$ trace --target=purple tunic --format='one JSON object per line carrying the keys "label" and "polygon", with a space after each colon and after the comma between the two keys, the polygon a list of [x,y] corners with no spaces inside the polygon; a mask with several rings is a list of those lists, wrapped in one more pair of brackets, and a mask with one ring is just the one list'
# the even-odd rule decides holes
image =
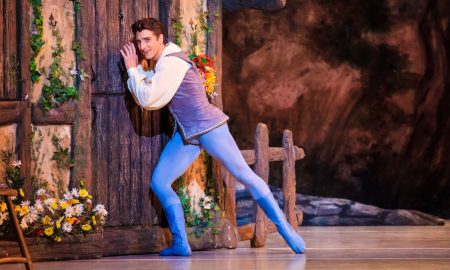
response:
{"label": "purple tunic", "polygon": [[169,56],[175,56],[191,64],[191,68],[189,68],[180,86],[177,90],[174,96],[168,105],[169,109],[175,120],[175,126],[174,133],[177,129],[187,143],[198,143],[197,138],[201,135],[218,127],[226,123],[229,117],[223,113],[220,109],[209,103],[198,71],[195,65],[184,52],[177,52],[166,55]]}

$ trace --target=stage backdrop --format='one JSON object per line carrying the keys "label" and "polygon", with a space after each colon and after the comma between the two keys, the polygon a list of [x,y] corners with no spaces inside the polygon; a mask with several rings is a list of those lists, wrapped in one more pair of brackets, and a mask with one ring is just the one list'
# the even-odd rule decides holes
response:
{"label": "stage backdrop", "polygon": [[[224,19],[223,91],[225,112],[231,115],[230,127],[241,148],[250,148],[253,129],[259,121],[266,122],[271,132],[271,145],[279,144],[283,128],[293,130],[294,143],[304,146],[307,158],[297,163],[297,190],[305,194],[347,198],[387,208],[403,208],[416,209],[450,218],[450,112],[449,65],[450,33],[449,20],[450,10],[449,1],[431,0],[418,1],[400,0],[358,0],[344,1],[288,0],[285,8],[273,12],[248,10],[226,13]],[[281,166],[274,165],[272,178],[280,177]]]}

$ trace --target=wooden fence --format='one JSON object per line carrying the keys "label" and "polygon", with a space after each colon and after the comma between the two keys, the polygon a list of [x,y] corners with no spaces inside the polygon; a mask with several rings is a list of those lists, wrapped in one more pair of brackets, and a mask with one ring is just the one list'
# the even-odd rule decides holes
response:
{"label": "wooden fence", "polygon": [[[282,188],[283,192],[284,208],[284,212],[289,223],[296,229],[301,222],[303,216],[301,211],[296,212],[296,185],[295,162],[297,160],[303,159],[305,155],[304,149],[298,147],[293,144],[292,132],[284,129],[282,143],[282,147],[269,147],[269,136],[267,126],[262,123],[258,123],[254,139],[254,149],[241,151],[248,165],[253,165],[253,169],[267,184],[269,176],[269,162],[274,161],[283,161],[283,168],[282,172],[283,182]],[[256,214],[255,223],[244,225],[237,228],[240,240],[251,240],[251,247],[259,247],[264,245],[266,240],[266,233],[276,231],[275,225],[267,219],[261,208],[257,207]],[[225,215],[236,225],[236,204],[235,200],[236,180],[227,170],[223,169],[222,173],[226,190],[226,194],[224,194]]]}

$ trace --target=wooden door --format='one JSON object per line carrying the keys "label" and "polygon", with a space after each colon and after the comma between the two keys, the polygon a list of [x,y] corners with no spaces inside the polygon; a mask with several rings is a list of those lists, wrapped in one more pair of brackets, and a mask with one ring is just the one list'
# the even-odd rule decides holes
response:
{"label": "wooden door", "polygon": [[[132,38],[131,24],[142,17],[169,18],[170,1],[142,0],[129,1],[111,0],[98,0],[88,6],[89,15],[80,23],[90,27],[91,34],[87,36],[84,44],[90,51],[90,64],[93,75],[91,87],[92,119],[92,165],[93,191],[98,201],[105,203],[109,212],[104,235],[104,255],[158,251],[163,246],[163,234],[159,226],[162,212],[155,197],[150,192],[151,174],[158,160],[163,146],[170,135],[167,111],[146,111],[137,106],[126,87],[126,71],[121,63],[121,56],[119,51],[125,42]],[[165,18],[166,31],[169,23]]]}

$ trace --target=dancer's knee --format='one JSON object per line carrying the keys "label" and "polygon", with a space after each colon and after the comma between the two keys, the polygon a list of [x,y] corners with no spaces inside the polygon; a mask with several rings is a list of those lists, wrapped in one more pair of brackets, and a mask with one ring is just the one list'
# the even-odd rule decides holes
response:
{"label": "dancer's knee", "polygon": [[160,194],[164,193],[165,188],[166,189],[165,185],[166,186],[164,182],[154,175],[150,184],[150,187],[155,194],[159,197],[160,197]]}

